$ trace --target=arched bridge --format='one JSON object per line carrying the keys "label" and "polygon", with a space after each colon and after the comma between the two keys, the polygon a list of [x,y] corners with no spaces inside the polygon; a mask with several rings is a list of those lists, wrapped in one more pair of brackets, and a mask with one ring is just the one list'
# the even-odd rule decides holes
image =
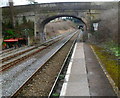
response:
{"label": "arched bridge", "polygon": [[[90,18],[95,19],[96,19],[101,11],[107,9],[104,6],[95,4],[96,3],[85,2],[87,3],[81,2],[64,2],[60,3],[53,3],[37,4],[23,5],[19,6],[15,6],[14,9],[16,13],[16,15],[15,19],[19,21],[19,23],[20,23],[23,16],[26,16],[27,20],[31,20],[34,21],[34,30],[35,36],[37,36],[36,33],[37,31],[39,36],[40,35],[41,42],[43,42],[43,36],[41,35],[45,35],[41,33],[43,33],[45,24],[46,24],[50,21],[56,18],[61,17],[67,17],[67,16],[76,18],[80,20],[85,24],[88,29],[89,29],[88,27],[89,23],[89,15],[93,14],[91,15],[94,17],[90,17]],[[3,7],[3,9],[9,9],[9,7]]]}

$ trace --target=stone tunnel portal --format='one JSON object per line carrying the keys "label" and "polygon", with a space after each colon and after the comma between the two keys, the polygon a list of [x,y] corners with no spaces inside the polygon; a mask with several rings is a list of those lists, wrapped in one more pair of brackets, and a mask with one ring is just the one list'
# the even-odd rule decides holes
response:
{"label": "stone tunnel portal", "polygon": [[70,17],[80,20],[82,24],[84,24],[86,30],[87,26],[86,24],[81,18],[71,15],[55,15],[57,16],[52,16],[47,18],[40,23],[39,27],[40,31],[39,30],[40,36],[40,41],[41,43],[45,41],[46,35],[44,32],[45,25],[49,23],[51,21],[57,18],[64,17]]}

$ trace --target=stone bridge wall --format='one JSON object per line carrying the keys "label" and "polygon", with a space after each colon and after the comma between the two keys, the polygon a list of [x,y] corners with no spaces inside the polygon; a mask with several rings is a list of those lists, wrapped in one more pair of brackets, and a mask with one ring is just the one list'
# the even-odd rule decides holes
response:
{"label": "stone bridge wall", "polygon": [[[58,17],[59,15],[64,16],[71,16],[76,17],[83,20],[87,25],[87,17],[86,17],[88,14],[90,10],[96,10],[100,11],[105,9],[106,8],[100,5],[96,5],[93,3],[87,2],[83,3],[85,2],[73,2],[75,3],[71,2],[64,2],[62,3],[53,3],[37,4],[24,5],[18,6],[14,6],[15,15],[15,19],[19,21],[20,24],[22,21],[22,17],[25,16],[26,16],[27,20],[35,21],[34,22],[34,29],[35,35],[36,37],[36,32],[39,32],[39,35],[43,35],[40,33],[43,33],[44,27],[46,23],[53,19]],[[3,9],[3,18],[6,18],[2,20],[4,20],[8,18],[4,17],[6,13],[4,13],[5,12],[9,11],[9,7],[5,7],[1,8]],[[40,39],[42,39],[42,36],[40,36]]]}

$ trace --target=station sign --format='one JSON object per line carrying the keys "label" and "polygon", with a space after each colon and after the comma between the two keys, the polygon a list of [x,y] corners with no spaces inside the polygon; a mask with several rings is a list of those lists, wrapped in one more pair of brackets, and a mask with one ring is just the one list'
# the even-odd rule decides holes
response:
{"label": "station sign", "polygon": [[94,31],[97,31],[98,29],[98,23],[93,23]]}

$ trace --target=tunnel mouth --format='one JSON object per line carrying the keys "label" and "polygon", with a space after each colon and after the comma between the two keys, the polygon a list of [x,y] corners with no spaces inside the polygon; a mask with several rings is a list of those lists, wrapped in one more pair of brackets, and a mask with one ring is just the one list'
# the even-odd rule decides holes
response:
{"label": "tunnel mouth", "polygon": [[85,25],[85,28],[87,28],[87,25],[86,24],[81,18],[77,17],[78,16],[64,14],[64,16],[62,13],[61,15],[57,15],[51,16],[42,21],[39,26],[41,28],[40,32],[44,32],[45,25],[47,24],[52,20],[57,19],[55,18],[66,17],[70,17],[80,20],[83,25]]}
{"label": "tunnel mouth", "polygon": [[[44,41],[47,40],[46,34],[47,35],[49,34],[44,31],[46,31],[45,27],[49,22],[50,24],[50,21],[54,20],[61,17],[66,17],[67,18],[68,17],[72,19],[73,17],[74,19],[72,20],[77,19],[79,22],[75,24],[79,24],[75,26],[77,26],[76,29],[78,28],[79,30],[79,26],[82,25],[85,27],[86,30],[87,26],[86,23],[82,20],[83,19],[73,15],[69,15],[63,14],[65,15],[61,14],[61,15],[57,15],[51,16],[45,19],[39,24],[39,29],[40,27],[39,32],[39,33],[41,37],[40,39]],[[73,22],[75,21],[70,20]],[[50,33],[50,35],[51,35],[51,34]]]}

